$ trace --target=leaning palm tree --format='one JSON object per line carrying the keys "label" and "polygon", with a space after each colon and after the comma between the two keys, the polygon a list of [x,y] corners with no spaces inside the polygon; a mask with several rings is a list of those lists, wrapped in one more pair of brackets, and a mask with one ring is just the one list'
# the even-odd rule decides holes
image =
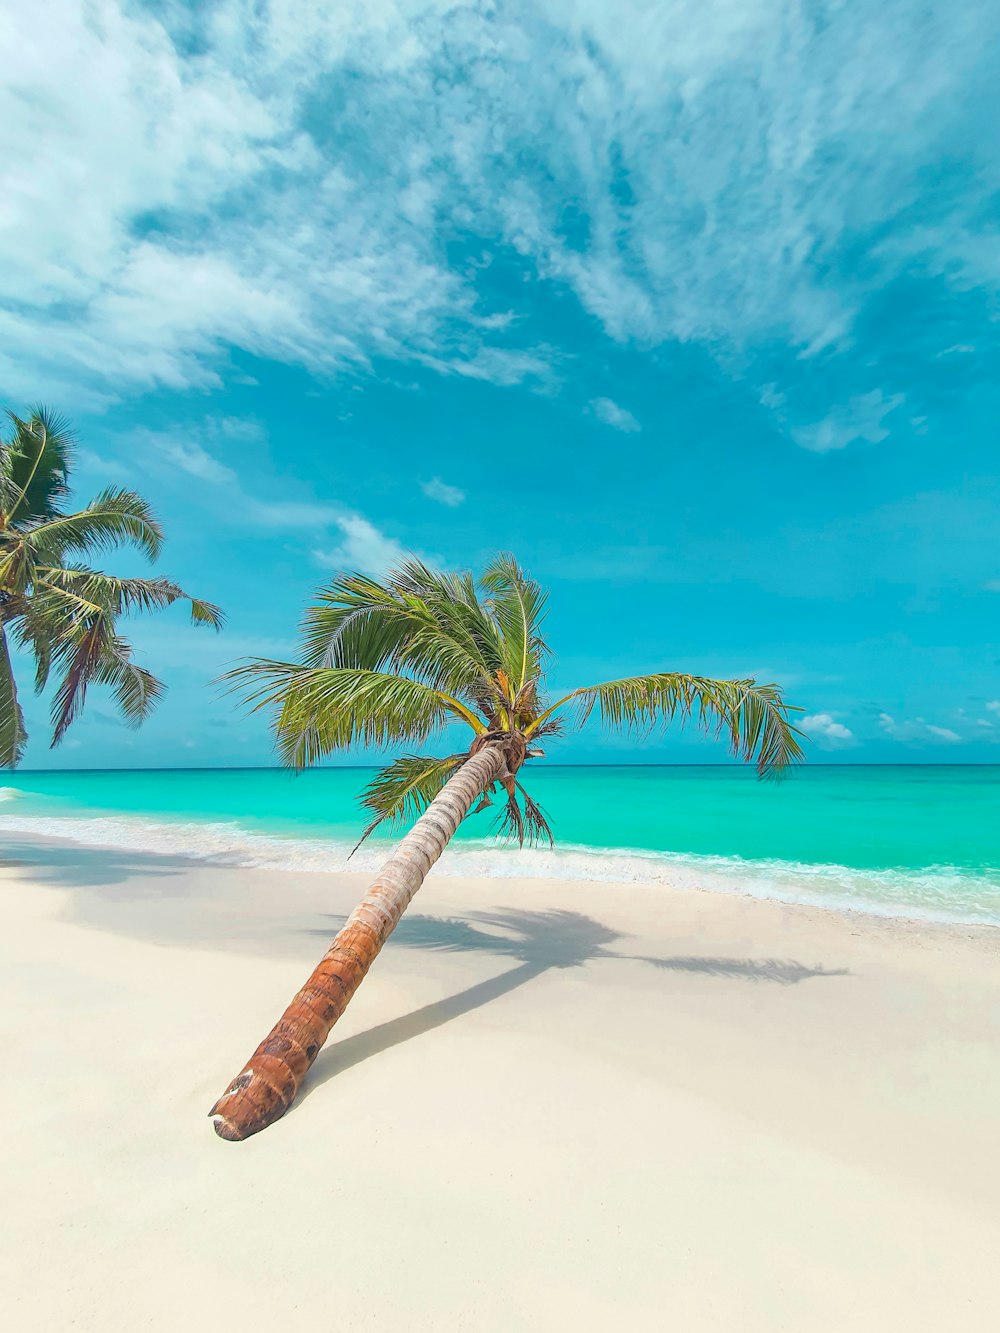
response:
{"label": "leaning palm tree", "polygon": [[578,688],[549,704],[542,694],[549,649],[542,632],[546,597],[510,556],[502,555],[490,564],[477,584],[471,574],[441,574],[411,560],[380,582],[358,574],[341,577],[325,588],[305,615],[300,662],[250,660],[226,677],[253,708],[271,712],[278,748],[285,763],[300,768],[355,743],[416,745],[452,723],[471,732],[466,748],[442,758],[406,753],[378,774],[362,796],[371,817],[363,837],[384,822],[419,816],[287,1010],[210,1112],[221,1138],[240,1141],[286,1113],[313,1061],[425,877],[470,809],[483,810],[498,796],[497,830],[523,844],[552,836],[544,814],[518,779],[524,763],[541,755],[539,741],[584,723],[596,705],[608,727],[641,730],[677,719],[724,735],[739,758],[755,761],[760,776],[776,776],[802,754],[778,686],[662,672]]}
{"label": "leaning palm tree", "polygon": [[138,726],[149,714],[164,690],[160,680],[134,662],[131,644],[118,631],[118,620],[127,613],[157,610],[179,600],[189,601],[193,623],[219,627],[223,619],[218,607],[190,596],[166,578],[118,578],[93,569],[81,559],[99,550],[130,544],[155,559],[162,544],[162,530],[145,499],[123,488],[106,489],[80,511],[66,512],[74,438],[66,423],[47,409],[38,406],[24,420],[9,412],[10,437],[0,439],[0,766],[13,767],[20,761],[27,738],[7,637],[34,657],[36,691],[44,690],[54,670],[59,678],[52,700],[53,745],[58,743],[83,707],[89,684],[107,685],[126,722]]}

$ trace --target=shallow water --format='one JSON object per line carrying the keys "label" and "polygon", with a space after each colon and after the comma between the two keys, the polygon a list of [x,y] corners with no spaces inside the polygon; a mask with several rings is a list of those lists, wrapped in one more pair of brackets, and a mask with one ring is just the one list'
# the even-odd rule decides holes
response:
{"label": "shallow water", "polygon": [[[1000,925],[1000,766],[807,766],[779,785],[758,783],[749,770],[733,767],[562,767],[548,764],[526,769],[525,783],[547,811],[558,840],[555,851],[499,847],[490,837],[490,812],[469,818],[439,868],[444,873],[663,882],[899,915]],[[0,833],[35,832],[248,864],[314,869],[341,868],[365,823],[356,799],[371,769],[318,769],[296,776],[280,769],[216,770],[17,772],[0,791]],[[386,834],[361,848],[350,868],[369,869],[378,864],[392,835]]]}

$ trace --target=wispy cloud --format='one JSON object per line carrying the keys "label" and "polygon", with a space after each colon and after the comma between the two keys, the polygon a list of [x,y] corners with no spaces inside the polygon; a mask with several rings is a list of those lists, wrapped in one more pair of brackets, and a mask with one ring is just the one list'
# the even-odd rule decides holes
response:
{"label": "wispy cloud", "polygon": [[626,433],[639,432],[642,426],[632,413],[619,405],[609,398],[602,397],[592,400],[590,406],[591,410],[603,423],[613,428]]}
{"label": "wispy cloud", "polygon": [[421,483],[421,489],[427,497],[447,507],[459,507],[465,500],[466,496],[464,491],[457,487],[444,482],[440,477],[434,477],[430,481]]}
{"label": "wispy cloud", "polygon": [[163,457],[170,463],[196,478],[216,484],[236,481],[236,474],[207,451],[199,444],[193,441],[165,440],[161,447]]}
{"label": "wispy cloud", "polygon": [[[210,452],[191,432],[145,430],[139,436],[147,465],[175,468],[207,484],[197,495],[221,520],[249,532],[256,528],[285,533],[315,543],[336,533],[333,545],[311,545],[311,555],[318,565],[330,569],[349,569],[378,574],[408,555],[403,546],[368,519],[343,505],[289,497],[263,499],[247,491],[236,471],[221,462],[214,452]],[[234,418],[208,418],[201,426],[202,435],[216,446],[238,447],[260,435],[258,424]]]}
{"label": "wispy cloud", "polygon": [[877,444],[889,436],[889,429],[884,423],[886,416],[903,401],[903,395],[898,394],[887,397],[879,389],[854,398],[844,405],[836,407],[821,421],[792,429],[792,436],[802,447],[818,452],[840,450],[859,440]]}
{"label": "wispy cloud", "polygon": [[924,742],[943,744],[953,744],[962,742],[962,737],[952,729],[929,723],[922,717],[898,721],[885,712],[879,716],[879,724],[884,733],[894,740],[917,743]]}
{"label": "wispy cloud", "polygon": [[[861,317],[876,294],[918,264],[946,289],[998,291],[1000,266],[975,221],[996,167],[996,136],[964,133],[963,118],[991,77],[980,6],[970,0],[917,10],[909,0],[889,0],[861,20],[849,5],[822,17],[784,0],[747,5],[542,0],[537,6],[496,8],[415,0],[347,7],[304,2],[293,15],[281,6],[126,7],[115,0],[47,0],[10,9],[6,37],[19,58],[0,95],[5,221],[0,247],[0,373],[10,392],[32,396],[40,383],[91,402],[134,386],[219,386],[232,349],[335,373],[397,360],[503,385],[547,381],[564,350],[536,342],[491,284],[491,258],[522,264],[527,293],[538,280],[571,295],[609,339],[644,346],[696,341],[735,372],[770,382],[757,363],[777,344],[792,348],[807,390],[782,385],[785,427],[809,449],[833,449],[878,436],[897,394],[869,359],[849,360]],[[963,189],[935,195],[936,227],[906,221],[931,164],[963,143]],[[480,257],[467,256],[469,236],[483,238]],[[819,415],[831,395],[847,406]]]}

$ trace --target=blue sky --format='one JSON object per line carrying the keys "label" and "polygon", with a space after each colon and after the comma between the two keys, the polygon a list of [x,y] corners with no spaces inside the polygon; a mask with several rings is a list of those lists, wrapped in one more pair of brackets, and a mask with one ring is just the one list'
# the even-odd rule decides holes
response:
{"label": "blue sky", "polygon": [[[148,5],[41,0],[6,16],[16,60],[0,93],[5,222],[0,230],[0,397],[13,408],[44,399],[79,423],[81,495],[121,478],[149,495],[169,529],[162,569],[227,609],[230,627],[219,638],[187,628],[179,611],[135,627],[134,639],[171,688],[156,718],[138,735],[121,727],[97,693],[67,745],[50,754],[35,703],[28,766],[268,763],[265,728],[236,714],[208,684],[224,664],[247,654],[291,655],[296,621],[311,589],[341,565],[378,571],[409,550],[452,567],[480,566],[496,548],[511,549],[552,591],[553,689],[655,668],[776,679],[804,711],[820,762],[994,761],[1000,753],[1000,479],[997,466],[1000,183],[998,40],[986,2],[846,4],[533,0],[529,3],[404,3]],[[589,731],[552,754],[566,761],[693,761],[723,757],[692,736],[627,743]]]}

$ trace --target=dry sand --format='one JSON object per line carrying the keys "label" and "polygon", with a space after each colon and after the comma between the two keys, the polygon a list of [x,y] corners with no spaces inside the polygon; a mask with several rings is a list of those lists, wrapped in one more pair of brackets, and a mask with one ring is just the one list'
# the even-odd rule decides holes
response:
{"label": "dry sand", "polygon": [[998,933],[914,925],[649,886],[430,879],[318,1061],[303,1099],[281,1123],[241,1145],[217,1140],[205,1113],[295,991],[366,882],[357,876],[284,875],[19,838],[3,850],[2,901],[4,1327],[15,1330],[293,1330],[316,1326],[361,1330],[760,1330],[995,1331],[1000,1325],[1000,1110]]}

